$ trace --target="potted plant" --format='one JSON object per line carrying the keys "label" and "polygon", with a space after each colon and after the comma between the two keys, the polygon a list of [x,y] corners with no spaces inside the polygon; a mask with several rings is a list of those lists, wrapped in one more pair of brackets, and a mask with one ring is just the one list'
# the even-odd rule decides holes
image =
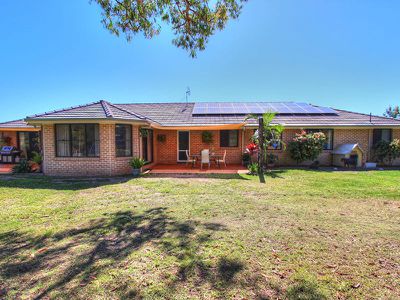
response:
{"label": "potted plant", "polygon": [[140,133],[141,137],[148,137],[148,129],[144,128],[140,128]]}
{"label": "potted plant", "polygon": [[207,144],[211,144],[213,141],[213,135],[211,131],[203,131],[202,134],[202,142]]}
{"label": "potted plant", "polygon": [[133,157],[129,162],[129,164],[132,168],[132,174],[134,177],[138,177],[140,175],[141,169],[144,166],[145,162],[142,158],[137,157]]}
{"label": "potted plant", "polygon": [[251,157],[249,153],[247,152],[246,152],[242,154],[242,162],[245,167],[247,167],[251,162]]}
{"label": "potted plant", "polygon": [[165,143],[166,139],[166,135],[164,134],[158,134],[157,137],[158,142],[163,143]]}

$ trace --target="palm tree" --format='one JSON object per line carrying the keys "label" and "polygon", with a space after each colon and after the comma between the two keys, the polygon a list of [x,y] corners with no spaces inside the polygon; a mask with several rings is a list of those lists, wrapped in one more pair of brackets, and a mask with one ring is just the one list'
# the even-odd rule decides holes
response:
{"label": "palm tree", "polygon": [[[272,124],[273,119],[275,118],[276,114],[272,112],[267,112],[261,115],[262,121],[262,131],[263,141],[261,141],[262,145],[260,145],[259,134],[260,126],[252,138],[254,143],[256,143],[262,151],[258,151],[263,154],[260,161],[261,165],[261,169],[264,169],[265,164],[267,156],[267,152],[269,147],[277,148],[281,144],[283,148],[285,145],[282,141],[281,137],[284,130],[284,126],[280,124]],[[244,121],[251,119],[259,120],[260,116],[255,114],[248,114]]]}

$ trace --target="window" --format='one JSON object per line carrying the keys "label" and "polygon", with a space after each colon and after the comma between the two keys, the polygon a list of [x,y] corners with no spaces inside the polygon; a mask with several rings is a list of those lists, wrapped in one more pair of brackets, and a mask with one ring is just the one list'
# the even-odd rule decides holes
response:
{"label": "window", "polygon": [[391,142],[392,140],[392,130],[390,129],[374,129],[373,132],[373,145],[377,144],[378,142],[383,141]]}
{"label": "window", "polygon": [[333,129],[307,129],[306,132],[309,133],[313,133],[320,132],[324,133],[326,137],[326,141],[324,145],[324,150],[332,150],[333,148]]}
{"label": "window", "polygon": [[220,133],[220,147],[238,147],[238,138],[239,134],[238,130],[221,130]]}
{"label": "window", "polygon": [[116,156],[119,157],[127,157],[132,156],[132,126],[130,125],[116,124],[115,129]]}
{"label": "window", "polygon": [[56,153],[57,157],[99,157],[99,124],[55,124],[56,135]]}

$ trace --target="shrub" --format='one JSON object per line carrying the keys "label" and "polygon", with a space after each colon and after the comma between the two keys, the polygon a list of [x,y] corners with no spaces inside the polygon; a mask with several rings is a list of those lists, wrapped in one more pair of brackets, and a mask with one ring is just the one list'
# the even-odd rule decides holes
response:
{"label": "shrub", "polygon": [[249,174],[252,175],[257,175],[258,171],[258,163],[252,163],[248,165]]}
{"label": "shrub", "polygon": [[384,164],[386,160],[390,166],[394,160],[399,157],[400,157],[400,141],[399,139],[395,139],[391,142],[383,141],[381,141],[377,143],[373,146],[374,157],[376,161],[383,164]]}
{"label": "shrub", "polygon": [[15,173],[30,173],[32,170],[31,165],[28,160],[24,159],[21,159],[19,163],[14,166],[13,165],[12,172]]}
{"label": "shrub", "polygon": [[39,165],[43,164],[42,163],[42,158],[41,154],[40,154],[37,152],[33,151],[32,153],[32,157],[31,161]]}
{"label": "shrub", "polygon": [[299,163],[310,160],[312,161],[316,160],[323,150],[324,145],[326,141],[326,138],[323,132],[307,133],[304,130],[300,133],[295,135],[295,136],[288,146],[289,151],[292,159]]}
{"label": "shrub", "polygon": [[145,162],[142,158],[136,157],[132,158],[129,162],[129,165],[134,169],[138,169],[142,168],[145,164]]}

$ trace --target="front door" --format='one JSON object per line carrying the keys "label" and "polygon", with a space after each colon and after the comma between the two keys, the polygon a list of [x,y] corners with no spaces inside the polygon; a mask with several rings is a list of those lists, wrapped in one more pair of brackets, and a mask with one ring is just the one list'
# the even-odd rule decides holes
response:
{"label": "front door", "polygon": [[187,159],[186,155],[186,151],[190,151],[190,142],[189,131],[178,131],[178,154],[177,161],[180,162],[185,162]]}

